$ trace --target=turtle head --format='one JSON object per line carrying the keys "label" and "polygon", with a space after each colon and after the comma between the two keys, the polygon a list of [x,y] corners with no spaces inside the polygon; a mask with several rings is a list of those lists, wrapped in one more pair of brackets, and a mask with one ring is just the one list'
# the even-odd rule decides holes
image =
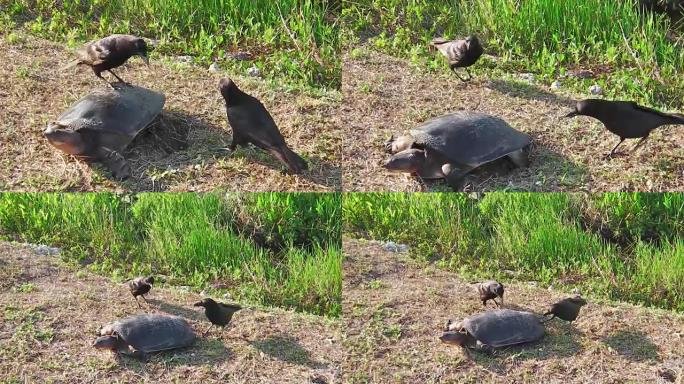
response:
{"label": "turtle head", "polygon": [[103,349],[115,351],[120,350],[121,340],[115,333],[111,335],[107,335],[103,336],[97,338],[93,344],[93,347],[99,349]]}
{"label": "turtle head", "polygon": [[84,153],[86,149],[86,145],[80,133],[58,122],[50,122],[43,134],[50,143],[53,146],[69,154],[78,155]]}
{"label": "turtle head", "polygon": [[147,44],[144,39],[140,38],[139,38],[134,41],[134,43],[135,53],[143,59],[147,65],[149,65],[148,48]]}
{"label": "turtle head", "polygon": [[410,148],[413,144],[414,140],[412,136],[402,136],[396,137],[393,135],[385,142],[384,146],[387,153],[395,154]]}
{"label": "turtle head", "polygon": [[453,331],[448,331],[443,333],[440,337],[440,339],[443,343],[451,345],[464,346],[468,343],[470,337],[467,333],[463,332]]}
{"label": "turtle head", "polygon": [[386,170],[401,172],[415,173],[422,167],[425,162],[425,151],[417,148],[412,148],[410,149],[404,150],[393,155],[383,166]]}

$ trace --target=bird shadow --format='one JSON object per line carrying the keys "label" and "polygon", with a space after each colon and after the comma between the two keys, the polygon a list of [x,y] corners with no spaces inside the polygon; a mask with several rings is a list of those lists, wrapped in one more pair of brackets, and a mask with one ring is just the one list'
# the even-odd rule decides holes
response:
{"label": "bird shadow", "polygon": [[274,335],[264,339],[251,342],[251,345],[263,353],[281,361],[293,364],[303,365],[315,369],[325,368],[326,364],[313,360],[310,352],[300,345],[296,339],[286,335]]}
{"label": "bird shadow", "polygon": [[[196,321],[206,320],[203,312],[180,306],[156,299],[148,299],[152,309],[172,315],[177,316]],[[187,306],[191,306],[190,302]]]}
{"label": "bird shadow", "polygon": [[527,82],[508,79],[498,79],[488,81],[485,85],[485,87],[505,95],[517,98],[548,102],[567,107],[569,110],[573,108],[575,104],[574,100],[554,94],[545,90],[538,86]]}
{"label": "bird shadow", "polygon": [[651,361],[659,361],[658,347],[653,343],[647,335],[642,332],[633,330],[619,330],[603,338],[602,342],[629,360],[636,362]]}

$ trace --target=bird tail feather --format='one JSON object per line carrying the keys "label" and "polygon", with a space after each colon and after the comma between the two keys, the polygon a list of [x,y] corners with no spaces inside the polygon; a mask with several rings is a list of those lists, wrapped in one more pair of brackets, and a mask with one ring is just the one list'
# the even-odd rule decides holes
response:
{"label": "bird tail feather", "polygon": [[81,64],[81,63],[80,59],[77,59],[70,62],[59,69],[61,71],[63,71]]}
{"label": "bird tail feather", "polygon": [[679,124],[684,124],[684,115],[682,114],[673,114],[673,115],[679,122]]}
{"label": "bird tail feather", "polygon": [[287,165],[290,171],[291,172],[296,174],[300,173],[304,170],[308,169],[308,166],[305,160],[286,146],[282,146],[282,147],[274,149],[272,152],[274,156],[278,158],[282,162]]}

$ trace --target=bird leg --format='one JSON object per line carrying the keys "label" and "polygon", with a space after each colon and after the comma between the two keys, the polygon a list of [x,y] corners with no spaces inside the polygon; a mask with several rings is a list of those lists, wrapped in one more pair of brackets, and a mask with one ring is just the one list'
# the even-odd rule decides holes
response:
{"label": "bird leg", "polygon": [[140,309],[141,308],[142,310],[142,307],[137,299],[137,296],[134,296],[134,298],[136,302]]}
{"label": "bird leg", "polygon": [[649,136],[647,134],[646,136],[642,138],[632,150],[632,152],[634,152],[647,140]]}
{"label": "bird leg", "polygon": [[146,303],[147,304],[149,305],[149,303],[146,299],[145,295],[141,295],[141,296],[144,300]]}
{"label": "bird leg", "polygon": [[206,336],[211,329],[214,325],[213,323],[203,334],[203,337]]}
{"label": "bird leg", "polygon": [[472,74],[470,73],[468,68],[465,68],[466,72],[467,73],[469,77],[468,76],[468,81],[472,80],[473,78]]}
{"label": "bird leg", "polygon": [[619,145],[626,139],[621,137],[621,139],[617,144],[611,151],[609,155],[606,157],[611,158],[612,158],[616,150],[619,146]]}
{"label": "bird leg", "polygon": [[107,71],[109,72],[120,82],[126,85],[131,85],[122,79],[115,73],[110,69]]}
{"label": "bird leg", "polygon": [[465,83],[469,81],[468,80],[461,77],[458,73],[455,67],[453,70],[453,71],[456,77],[460,80]]}

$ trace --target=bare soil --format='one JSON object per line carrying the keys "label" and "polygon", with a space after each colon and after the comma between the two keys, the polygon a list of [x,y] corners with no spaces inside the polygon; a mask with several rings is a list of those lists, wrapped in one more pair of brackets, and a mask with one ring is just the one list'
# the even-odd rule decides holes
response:
{"label": "bare soil", "polygon": [[[86,67],[58,70],[74,58],[73,53],[63,45],[36,38],[15,30],[15,35],[0,34],[0,108],[2,119],[0,126],[0,189],[19,191],[50,191],[55,190],[78,191],[124,190],[139,191],[206,191],[216,189],[235,191],[331,191],[341,189],[341,139],[335,119],[340,97],[336,91],[317,97],[285,89],[259,79],[221,72],[213,73],[204,68],[184,63],[175,58],[153,56],[149,69],[137,57],[115,72],[126,81],[162,92],[166,95],[165,119],[187,138],[188,149],[175,150],[164,143],[166,132],[149,132],[132,143],[124,155],[132,166],[134,176],[123,182],[117,182],[99,165],[91,166],[52,147],[41,134],[48,122],[55,119],[74,102],[95,88],[108,86]],[[242,89],[260,99],[270,111],[290,147],[309,161],[311,169],[302,175],[288,175],[278,161],[255,147],[241,148],[232,153],[227,149],[231,141],[231,131],[226,119],[224,102],[218,90],[219,78],[231,76]],[[105,72],[105,79],[116,80]]]}
{"label": "bare soil", "polygon": [[[491,80],[479,77],[465,85],[446,68],[438,74],[420,70],[407,61],[389,56],[362,46],[344,54],[343,62],[343,101],[341,111],[345,140],[343,180],[345,191],[437,191],[450,189],[444,181],[422,181],[404,174],[391,173],[380,166],[389,158],[382,145],[393,134],[406,134],[411,129],[432,118],[460,110],[478,111],[501,117],[515,128],[532,135],[531,166],[525,169],[509,169],[508,164],[485,167],[468,177],[466,189],[482,191],[497,190],[556,191],[684,191],[684,137],[681,126],[665,126],[654,131],[645,145],[635,153],[621,155],[609,160],[603,158],[619,140],[596,120],[589,118],[561,119],[575,103],[572,99],[591,97],[587,95],[568,95],[557,93],[531,83],[515,80]],[[620,148],[629,152],[637,140],[627,140]]]}
{"label": "bare soil", "polygon": [[[582,309],[579,317],[572,325],[556,319],[548,323],[545,337],[540,342],[497,350],[491,353],[472,351],[468,354],[460,348],[440,343],[439,337],[447,319],[459,320],[484,310],[472,285],[455,274],[437,269],[432,265],[418,265],[409,256],[385,251],[379,242],[345,239],[343,302],[345,330],[343,372],[347,383],[651,383],[684,383],[684,316],[672,312],[588,298],[589,304]],[[506,282],[505,307],[542,313],[552,303],[569,295],[560,292],[538,288],[526,282]],[[496,310],[491,302],[486,310]]]}
{"label": "bare soil", "polygon": [[[210,325],[203,312],[192,306],[201,296],[179,288],[154,286],[149,295],[150,306],[141,301],[143,308],[139,310],[126,286],[92,274],[81,268],[67,265],[54,256],[42,256],[25,246],[0,241],[0,383],[111,383],[115,382],[194,383],[340,383],[341,342],[337,323],[328,319],[276,309],[246,308],[236,314],[230,326],[222,330],[215,327],[204,337],[200,336]],[[110,351],[99,351],[91,347],[100,326],[120,318],[145,312],[184,316],[198,333],[198,341],[190,348],[152,354],[147,364],[129,357],[116,358]]]}

